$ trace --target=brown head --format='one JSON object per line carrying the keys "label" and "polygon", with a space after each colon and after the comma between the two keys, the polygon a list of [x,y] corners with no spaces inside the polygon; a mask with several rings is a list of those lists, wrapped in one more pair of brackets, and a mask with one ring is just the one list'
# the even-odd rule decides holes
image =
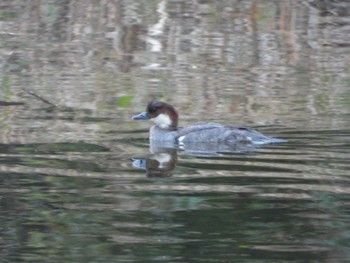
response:
{"label": "brown head", "polygon": [[146,111],[132,117],[133,120],[142,120],[149,119],[155,123],[159,128],[169,130],[177,130],[178,120],[178,114],[174,108],[174,107],[169,104],[163,102],[153,101],[149,103],[148,104],[146,110]]}

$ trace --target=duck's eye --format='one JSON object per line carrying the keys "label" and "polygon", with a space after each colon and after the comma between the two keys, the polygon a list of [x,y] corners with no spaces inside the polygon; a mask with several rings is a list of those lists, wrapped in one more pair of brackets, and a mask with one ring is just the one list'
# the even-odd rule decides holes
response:
{"label": "duck's eye", "polygon": [[151,107],[150,109],[149,107],[149,112],[152,113],[156,112],[157,109],[155,107]]}

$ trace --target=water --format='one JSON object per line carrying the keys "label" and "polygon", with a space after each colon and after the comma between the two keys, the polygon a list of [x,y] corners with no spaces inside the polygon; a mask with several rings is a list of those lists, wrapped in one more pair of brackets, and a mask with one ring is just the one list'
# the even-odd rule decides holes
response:
{"label": "water", "polygon": [[[143,1],[21,1],[0,2],[0,202],[1,262],[348,262],[350,257],[350,180],[349,173],[350,140],[349,9],[348,2],[284,1]],[[169,102],[179,110],[181,126],[200,121],[211,121],[251,126],[270,136],[288,139],[287,143],[266,146],[213,155],[149,145],[147,137],[150,123],[130,121],[130,117],[144,109],[148,101],[153,98]]]}

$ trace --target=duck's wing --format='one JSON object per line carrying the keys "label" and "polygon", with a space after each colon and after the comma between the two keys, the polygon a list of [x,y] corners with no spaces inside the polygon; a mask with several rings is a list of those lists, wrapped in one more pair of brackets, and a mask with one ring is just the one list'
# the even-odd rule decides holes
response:
{"label": "duck's wing", "polygon": [[[231,129],[233,126],[228,129],[227,127],[220,124],[214,123],[204,123],[202,124],[198,124],[194,125],[184,128],[179,131],[179,135],[177,138],[177,142],[181,144],[184,143],[189,143],[202,142],[200,143],[211,142],[216,143],[225,141],[230,136],[234,136],[234,135]],[[236,137],[235,140],[239,140]]]}
{"label": "duck's wing", "polygon": [[245,141],[250,142],[257,145],[261,144],[278,143],[287,142],[287,140],[275,138],[268,136],[265,135],[258,131],[248,127],[240,126],[236,126],[228,125],[230,126],[225,126],[225,128],[229,129],[234,135],[243,138],[245,138]]}
{"label": "duck's wing", "polygon": [[223,125],[216,123],[197,123],[199,124],[190,125],[192,126],[185,127],[179,130],[179,137],[190,134],[190,133],[199,132],[205,130],[211,130],[215,128],[225,127]]}
{"label": "duck's wing", "polygon": [[177,138],[177,143],[198,142],[223,143],[227,144],[244,143],[260,144],[285,142],[285,140],[273,138],[265,135],[251,128],[242,126],[232,126],[234,125],[225,126],[215,123],[207,123],[203,124],[199,124],[188,127],[180,130],[179,135]]}

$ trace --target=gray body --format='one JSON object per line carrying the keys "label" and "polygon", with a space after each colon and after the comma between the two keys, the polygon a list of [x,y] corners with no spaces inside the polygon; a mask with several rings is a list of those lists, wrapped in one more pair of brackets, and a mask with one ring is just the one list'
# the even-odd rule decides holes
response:
{"label": "gray body", "polygon": [[266,136],[259,132],[253,129],[239,126],[223,125],[215,123],[204,123],[202,124],[197,124],[193,125],[173,131],[164,130],[155,125],[151,127],[150,132],[150,139],[154,141],[169,141],[180,144],[197,143],[223,143],[227,144],[246,143],[261,144],[283,142],[286,140],[271,138],[273,137]]}

